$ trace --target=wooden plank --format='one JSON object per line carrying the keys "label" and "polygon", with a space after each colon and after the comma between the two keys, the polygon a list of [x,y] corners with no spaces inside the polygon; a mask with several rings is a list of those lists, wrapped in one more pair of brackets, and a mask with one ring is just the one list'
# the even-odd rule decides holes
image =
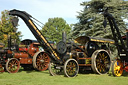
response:
{"label": "wooden plank", "polygon": [[91,64],[79,64],[79,66],[91,66]]}
{"label": "wooden plank", "polygon": [[79,60],[82,59],[80,60],[85,59],[92,59],[90,58],[79,58]]}

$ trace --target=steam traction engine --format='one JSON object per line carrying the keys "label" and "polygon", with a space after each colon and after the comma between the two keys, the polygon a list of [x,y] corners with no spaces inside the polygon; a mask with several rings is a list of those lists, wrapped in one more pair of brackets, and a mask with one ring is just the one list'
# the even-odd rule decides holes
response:
{"label": "steam traction engine", "polygon": [[33,66],[36,70],[40,71],[43,71],[47,69],[48,67],[48,65],[47,65],[50,61],[50,59],[46,53],[40,50],[39,51],[40,45],[37,41],[33,40],[25,39],[27,40],[23,40],[19,46],[19,52],[14,53],[14,58],[16,58],[20,60],[20,63],[23,68],[24,66],[24,69],[29,69],[31,67],[32,68]]}
{"label": "steam traction engine", "polygon": [[12,45],[11,42],[11,37],[8,41],[8,48],[5,49],[1,49],[0,52],[0,62],[1,60],[0,64],[1,68],[0,66],[0,72],[4,72],[5,68],[4,70],[4,66],[9,73],[14,73],[18,72],[18,71],[21,65],[24,69],[32,69],[33,67],[37,70],[39,71],[43,71],[47,69],[48,67],[47,63],[51,62],[50,61],[50,59],[47,54],[42,51],[39,51],[39,48],[40,44],[36,41],[27,39],[20,42],[22,43],[18,46],[19,45]]}
{"label": "steam traction engine", "polygon": [[[74,59],[78,62],[79,70],[80,73],[84,73],[88,71],[93,71],[95,73],[100,74],[104,74],[108,73],[109,69],[110,69],[111,59],[110,57],[111,53],[110,49],[109,48],[109,44],[114,44],[114,41],[110,39],[97,38],[84,36],[79,36],[81,37],[78,37],[74,40],[70,40],[70,38],[68,42],[64,42],[67,44],[65,45],[63,45],[61,40],[57,45],[57,46],[56,50],[61,53],[62,53],[64,49],[65,51],[65,46],[69,47],[68,48],[67,50],[71,49],[69,50],[71,51],[66,54],[70,56],[65,56],[63,59],[64,61],[66,57],[71,58],[69,59]],[[51,75],[59,75],[63,73],[63,71],[60,66],[54,63],[50,63],[49,67],[49,71]],[[73,68],[73,64],[68,66],[69,68],[67,69],[68,75],[72,75],[73,74],[71,70]],[[63,47],[63,50],[59,50],[61,46],[62,49]],[[67,40],[63,38],[63,41],[65,41]],[[65,37],[64,34],[63,37]]]}
{"label": "steam traction engine", "polygon": [[71,58],[75,58],[78,62],[79,66],[79,71],[83,73],[84,72],[93,70],[92,71],[95,73],[100,74],[104,74],[108,73],[109,69],[110,69],[111,59],[110,57],[111,53],[109,46],[109,44],[114,44],[114,41],[110,39],[98,38],[85,36],[81,36],[77,38],[73,41],[77,44],[79,44],[79,47],[76,48],[72,50],[71,54]]}

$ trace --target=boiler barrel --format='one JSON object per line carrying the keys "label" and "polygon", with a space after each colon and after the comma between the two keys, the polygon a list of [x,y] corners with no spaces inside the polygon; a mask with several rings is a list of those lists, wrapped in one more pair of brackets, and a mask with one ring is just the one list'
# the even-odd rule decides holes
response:
{"label": "boiler barrel", "polygon": [[26,53],[21,53],[23,52],[19,53],[15,53],[14,56],[16,58],[28,58],[28,54]]}

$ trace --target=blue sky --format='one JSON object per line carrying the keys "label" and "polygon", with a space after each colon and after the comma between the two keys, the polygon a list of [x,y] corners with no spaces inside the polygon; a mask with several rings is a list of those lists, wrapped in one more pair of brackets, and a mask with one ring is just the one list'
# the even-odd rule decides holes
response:
{"label": "blue sky", "polygon": [[[76,16],[79,14],[76,12],[80,12],[78,11],[83,10],[83,7],[79,5],[84,1],[92,1],[90,0],[0,0],[0,12],[4,10],[8,10],[17,9],[23,11],[25,11],[40,21],[45,24],[49,18],[60,17],[61,17],[69,24],[73,24],[79,21],[77,19]],[[35,39],[35,38],[26,25],[23,21],[19,18],[20,19],[19,22],[18,31],[21,31],[23,36],[22,39],[22,40],[25,39]],[[128,1],[128,0],[124,0],[127,1]]]}
{"label": "blue sky", "polygon": [[[83,9],[83,7],[79,5],[84,1],[91,1],[89,0],[0,0],[0,12],[4,10],[8,10],[17,9],[23,11],[25,11],[40,21],[45,24],[47,22],[48,18],[61,17],[69,24],[72,24],[78,22],[77,18],[75,17],[79,14],[76,12],[78,12]],[[35,37],[33,35],[27,27],[25,23],[19,18],[20,19],[19,22],[18,31],[21,31],[23,36],[22,39],[22,40],[25,39],[35,39]]]}

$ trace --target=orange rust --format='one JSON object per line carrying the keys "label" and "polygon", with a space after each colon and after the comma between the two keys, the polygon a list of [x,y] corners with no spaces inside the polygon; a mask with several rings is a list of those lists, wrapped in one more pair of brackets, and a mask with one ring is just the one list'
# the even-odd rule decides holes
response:
{"label": "orange rust", "polygon": [[32,64],[32,58],[20,58],[20,64]]}
{"label": "orange rust", "polygon": [[7,50],[8,55],[9,54],[12,54],[12,51],[11,50]]}

